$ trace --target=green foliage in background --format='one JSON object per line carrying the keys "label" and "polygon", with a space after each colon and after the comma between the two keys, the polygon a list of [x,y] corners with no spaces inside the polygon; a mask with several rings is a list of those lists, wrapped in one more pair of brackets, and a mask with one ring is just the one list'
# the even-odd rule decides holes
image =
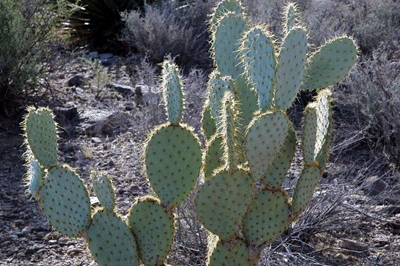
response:
{"label": "green foliage in background", "polygon": [[0,3],[0,113],[16,100],[20,100],[31,96],[37,85],[39,76],[49,70],[54,55],[50,54],[50,44],[59,34],[61,30],[59,21],[61,17],[68,17],[70,13],[67,8],[64,0],[49,1],[47,0],[2,0]]}

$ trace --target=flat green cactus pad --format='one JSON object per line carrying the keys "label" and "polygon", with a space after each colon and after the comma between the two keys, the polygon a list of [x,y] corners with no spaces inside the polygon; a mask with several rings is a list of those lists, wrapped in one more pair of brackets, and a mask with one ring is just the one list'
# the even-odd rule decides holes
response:
{"label": "flat green cactus pad", "polygon": [[104,208],[106,211],[111,212],[114,210],[115,206],[115,195],[112,183],[110,179],[108,178],[106,174],[97,175],[94,171],[91,174],[93,186],[95,193],[101,204]]}
{"label": "flat green cactus pad", "polygon": [[207,258],[207,265],[218,266],[246,266],[250,265],[249,262],[249,251],[247,248],[245,243],[242,240],[236,239],[229,242],[224,242],[220,241],[212,252],[211,256]]}
{"label": "flat green cactus pad", "polygon": [[145,164],[147,175],[154,190],[164,206],[171,204],[171,206],[177,206],[189,195],[195,184],[199,175],[202,162],[202,154],[199,141],[189,128],[179,126],[165,125],[156,129],[147,144],[145,152]]}
{"label": "flat green cactus pad", "polygon": [[243,67],[240,61],[239,55],[239,51],[240,45],[239,41],[244,33],[249,29],[242,15],[238,15],[231,12],[229,12],[224,14],[218,22],[217,26],[213,35],[213,43],[214,59],[216,63],[218,71],[221,73],[221,76],[231,76],[233,80],[240,76],[243,72]]}
{"label": "flat green cactus pad", "polygon": [[103,266],[119,266],[123,265],[138,266],[140,265],[139,260],[136,242],[131,232],[128,227],[114,212],[99,211],[94,214],[92,223],[88,231],[88,245],[91,252],[98,265]]}
{"label": "flat green cactus pad", "polygon": [[211,29],[209,30],[214,31],[218,24],[218,22],[223,15],[227,12],[232,12],[238,15],[244,14],[243,13],[243,8],[241,5],[240,1],[236,0],[223,0],[218,3],[212,15],[211,24],[210,22]]}
{"label": "flat green cactus pad", "polygon": [[268,169],[266,173],[261,180],[262,183],[267,186],[274,189],[278,189],[282,187],[282,184],[290,167],[295,154],[296,146],[296,134],[292,126],[290,126],[285,140],[281,149],[277,154],[272,163]]}
{"label": "flat green cactus pad", "polygon": [[295,25],[297,23],[298,17],[297,12],[297,8],[296,3],[290,2],[284,6],[284,16],[285,20],[283,25],[284,27],[285,32],[289,32]]}
{"label": "flat green cactus pad", "polygon": [[204,168],[204,177],[205,181],[209,180],[213,175],[214,171],[215,170],[225,165],[225,161],[223,157],[224,155],[223,140],[224,139],[220,136],[215,135],[208,143],[206,153],[204,153],[204,164],[203,162]]}
{"label": "flat green cactus pad", "polygon": [[34,157],[30,149],[26,152],[29,153],[25,155],[25,158],[27,162],[28,172],[27,170],[26,179],[28,189],[31,195],[37,199],[39,199],[40,198],[39,191],[42,186],[44,178],[45,178],[45,170],[43,167],[39,165],[37,161]]}
{"label": "flat green cactus pad", "polygon": [[243,233],[245,237],[245,242],[256,247],[262,247],[271,243],[281,235],[285,229],[289,216],[289,206],[286,200],[285,192],[281,191],[275,191],[263,190],[256,195],[245,216],[243,222]]}
{"label": "flat green cactus pad", "polygon": [[210,109],[209,104],[208,104],[204,106],[203,111],[202,119],[204,134],[207,140],[210,140],[212,137],[217,131],[216,123],[211,114],[211,110]]}
{"label": "flat green cactus pad", "polygon": [[346,37],[342,37],[334,40],[321,47],[321,48],[310,57],[306,66],[306,71],[304,75],[302,87],[304,89],[309,89],[326,88],[342,80],[349,72],[349,71],[354,64],[357,58],[357,47],[353,39]]}
{"label": "flat green cactus pad", "polygon": [[278,109],[286,110],[291,106],[300,88],[301,82],[303,76],[306,63],[307,53],[306,55],[307,47],[307,35],[304,29],[296,26],[292,29],[289,32],[286,36],[281,47],[278,59],[278,68],[276,76],[277,80],[275,96],[275,104]]}
{"label": "flat green cactus pad", "polygon": [[198,219],[203,223],[206,228],[224,240],[228,239],[235,235],[237,228],[241,223],[245,212],[252,199],[254,193],[251,185],[252,179],[245,171],[238,171],[232,176],[227,172],[224,171],[216,175],[202,185],[196,197],[196,209]]}
{"label": "flat green cactus pad", "polygon": [[229,77],[221,77],[215,70],[211,75],[208,85],[210,89],[209,94],[209,103],[211,114],[215,121],[218,129],[218,127],[221,122],[221,118],[223,106],[223,99],[226,91],[233,91],[233,80]]}
{"label": "flat green cactus pad", "polygon": [[47,169],[56,164],[58,160],[57,153],[57,130],[56,125],[53,118],[54,117],[53,113],[50,109],[46,108],[40,108],[36,109],[30,106],[28,109],[29,112],[25,118],[24,124],[24,128],[26,132],[27,142],[32,152],[39,163]]}
{"label": "flat green cactus pad", "polygon": [[302,174],[299,178],[297,182],[295,190],[293,196],[292,205],[292,209],[293,213],[298,213],[304,211],[307,205],[311,199],[313,194],[316,187],[319,182],[322,173],[319,167],[314,166],[304,168]]}
{"label": "flat green cactus pad", "polygon": [[163,208],[159,205],[157,201],[148,197],[138,201],[130,210],[128,217],[128,224],[136,239],[138,246],[140,257],[142,261],[145,265],[162,265],[172,247],[174,236],[174,223],[172,218],[167,216]]}
{"label": "flat green cactus pad", "polygon": [[174,63],[169,61],[170,60],[165,60],[162,64],[162,87],[164,91],[163,96],[164,94],[164,100],[167,109],[168,119],[173,125],[177,125],[181,122],[183,110],[183,96],[180,79],[178,67]]}
{"label": "flat green cactus pad", "polygon": [[71,237],[76,237],[89,226],[91,216],[89,195],[85,186],[82,181],[74,171],[69,166],[65,165],[66,166],[56,166],[51,168],[43,182],[43,186],[40,191],[40,199],[43,210],[50,223],[61,233]]}
{"label": "flat green cactus pad", "polygon": [[[331,128],[332,122],[332,113],[330,104],[331,96],[331,92],[327,89],[325,90],[321,90],[318,94],[315,102],[310,103],[306,108],[304,112],[302,140],[302,144],[304,163],[307,165],[312,165],[323,147],[326,149],[329,146],[323,145],[329,141],[329,136]],[[323,151],[327,153],[326,150]]]}
{"label": "flat green cactus pad", "polygon": [[279,111],[275,112],[267,112],[256,117],[249,126],[246,138],[246,153],[249,163],[251,173],[254,180],[259,180],[264,175],[273,159],[280,150],[286,137],[289,127],[290,122],[286,115],[282,112]]}
{"label": "flat green cactus pad", "polygon": [[271,107],[275,83],[275,72],[276,62],[274,46],[270,35],[265,28],[257,26],[248,31],[243,39],[241,48],[241,52],[243,55],[243,61],[248,78],[258,93],[258,101],[259,107],[263,110],[268,111]]}
{"label": "flat green cactus pad", "polygon": [[238,104],[240,111],[237,116],[238,118],[238,130],[243,136],[247,127],[254,117],[254,112],[259,110],[257,93],[253,90],[250,83],[249,83],[247,78],[244,75],[239,77],[235,80],[234,87],[234,91],[235,99]]}

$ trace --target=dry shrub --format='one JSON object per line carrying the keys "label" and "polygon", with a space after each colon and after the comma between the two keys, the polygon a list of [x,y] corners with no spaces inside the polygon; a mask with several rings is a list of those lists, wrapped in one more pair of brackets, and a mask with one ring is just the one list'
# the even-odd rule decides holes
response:
{"label": "dry shrub", "polygon": [[[301,17],[306,25],[310,35],[311,43],[318,45],[324,42],[324,40],[332,36],[344,33],[354,36],[363,53],[370,53],[379,46],[381,42],[388,44],[393,40],[399,40],[400,26],[400,5],[393,0],[368,0],[356,1],[348,0],[344,1],[336,0],[311,0],[308,5],[298,5],[306,8],[302,9]],[[302,3],[308,1],[298,1]]]}
{"label": "dry shrub", "polygon": [[192,5],[191,3],[180,7],[176,1],[168,1],[159,5],[145,5],[143,14],[137,11],[122,14],[122,18],[126,25],[119,39],[126,44],[130,52],[147,56],[151,63],[159,63],[163,61],[165,56],[169,55],[175,59],[176,63],[182,67],[190,68],[196,66],[210,66],[209,41],[208,27],[206,22],[213,6],[214,1],[202,2],[204,1],[194,1]]}
{"label": "dry shrub", "polygon": [[[347,139],[347,146],[354,146],[367,144],[375,155],[383,155],[388,161],[400,166],[400,76],[400,54],[395,55],[389,50],[382,47],[378,49],[374,50],[371,57],[362,56],[360,63],[353,70],[342,88],[335,90],[338,100],[340,112],[348,112],[348,116],[341,115],[346,123],[346,117],[354,120],[347,124],[351,125],[353,133],[348,132],[349,135],[345,134]],[[396,44],[399,50],[400,45]]]}

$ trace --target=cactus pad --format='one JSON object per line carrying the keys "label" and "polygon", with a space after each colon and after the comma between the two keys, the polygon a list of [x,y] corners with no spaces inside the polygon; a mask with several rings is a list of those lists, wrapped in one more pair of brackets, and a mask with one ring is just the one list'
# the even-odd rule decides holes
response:
{"label": "cactus pad", "polygon": [[258,180],[264,175],[272,161],[281,148],[282,144],[283,144],[287,134],[290,122],[284,112],[267,112],[256,117],[252,122],[249,127],[246,138],[246,154],[249,161],[249,164],[253,179]]}
{"label": "cactus pad", "polygon": [[147,144],[145,155],[145,164],[147,175],[154,190],[164,206],[171,204],[171,206],[177,206],[189,195],[195,184],[199,175],[202,162],[202,155],[198,138],[192,132],[189,128],[179,126],[165,125],[156,129]]}
{"label": "cactus pad", "polygon": [[330,104],[331,92],[327,89],[320,91],[317,96],[316,101],[309,104],[306,108],[304,112],[304,124],[303,128],[302,141],[302,145],[304,161],[306,165],[310,165],[314,164],[316,158],[324,146],[324,143],[328,141],[328,134],[330,133],[332,121],[331,108]]}
{"label": "cactus pad", "polygon": [[138,266],[140,265],[138,255],[137,246],[134,238],[128,227],[114,212],[99,211],[94,214],[92,223],[88,231],[88,246],[97,263],[101,266],[114,266],[127,265]]}
{"label": "cactus pad", "polygon": [[238,15],[231,12],[227,12],[220,19],[213,35],[213,43],[214,59],[216,63],[218,71],[221,73],[221,76],[230,76],[234,79],[240,76],[243,72],[243,67],[240,61],[238,54],[239,49],[240,45],[239,41],[244,33],[249,29],[242,15]]}
{"label": "cactus pad", "polygon": [[258,93],[258,103],[260,108],[266,111],[270,109],[272,103],[275,81],[275,71],[276,61],[274,47],[270,34],[264,28],[258,27],[254,27],[248,31],[243,39],[243,42],[241,48],[241,52],[243,55],[243,61],[247,75],[250,81],[250,82]]}
{"label": "cactus pad", "polygon": [[220,241],[217,245],[213,251],[212,256],[207,258],[208,262],[207,265],[220,266],[246,266],[250,265],[249,262],[250,255],[245,243],[241,240],[235,239],[235,241],[225,242]]}
{"label": "cactus pad", "polygon": [[214,71],[210,79],[209,84],[210,89],[209,96],[209,104],[211,112],[212,117],[215,119],[217,126],[218,127],[220,123],[220,116],[222,115],[223,103],[223,99],[226,92],[227,91],[233,91],[233,85],[232,81],[230,77],[221,77],[218,73]]}
{"label": "cactus pad", "polygon": [[130,209],[128,219],[128,224],[135,237],[137,242],[141,260],[146,265],[162,265],[167,256],[168,253],[171,249],[174,237],[174,223],[172,218],[167,216],[167,215],[156,199],[148,197],[140,200]]}
{"label": "cactus pad", "polygon": [[346,37],[341,37],[329,42],[323,46],[309,58],[306,68],[306,71],[304,75],[302,89],[315,89],[323,87],[324,88],[341,81],[348,73],[351,68],[354,64],[357,58],[357,47],[353,39]]}
{"label": "cactus pad", "polygon": [[263,190],[257,194],[249,208],[243,221],[243,233],[245,237],[245,241],[252,246],[258,247],[262,247],[271,243],[279,237],[283,232],[287,224],[289,217],[289,206],[286,200],[286,194],[282,191],[275,191]]}
{"label": "cactus pad", "polygon": [[239,15],[243,14],[243,8],[238,0],[223,0],[218,3],[212,15],[212,17],[210,25],[211,26],[210,31],[214,31],[218,24],[219,19],[227,12],[231,12],[235,13]]}
{"label": "cactus pad", "polygon": [[24,123],[24,128],[26,132],[27,142],[32,152],[39,163],[47,169],[56,164],[58,160],[57,153],[57,130],[56,125],[53,118],[54,117],[53,113],[50,109],[46,108],[40,108],[36,109],[32,107],[28,108],[29,113],[26,115]]}
{"label": "cactus pad", "polygon": [[304,72],[304,67],[306,63],[307,53],[306,55],[307,47],[307,35],[304,29],[296,26],[287,34],[282,44],[278,58],[278,62],[277,79],[275,99],[276,107],[283,110],[288,109],[292,104],[300,88],[301,82]]}
{"label": "cactus pad", "polygon": [[179,72],[178,67],[174,63],[169,61],[170,60],[165,60],[162,64],[162,71],[163,79],[162,87],[164,91],[163,96],[164,94],[164,101],[166,105],[167,109],[168,119],[173,125],[178,125],[182,119],[183,105],[183,95],[181,87]]}
{"label": "cactus pad", "polygon": [[233,176],[224,171],[219,173],[203,184],[196,197],[196,209],[198,219],[204,224],[207,229],[216,234],[222,239],[225,240],[230,238],[235,235],[237,228],[241,223],[245,212],[252,199],[254,193],[251,185],[252,179],[245,171],[237,171]]}
{"label": "cactus pad", "polygon": [[281,149],[276,156],[264,176],[261,180],[262,183],[267,186],[274,189],[278,189],[282,187],[282,184],[290,167],[295,154],[296,146],[296,134],[292,126],[290,126],[285,140]]}
{"label": "cactus pad", "polygon": [[27,152],[25,155],[25,159],[27,162],[26,166],[28,169],[26,175],[27,186],[30,194],[37,199],[39,199],[40,195],[39,196],[39,191],[43,184],[43,181],[45,177],[45,169],[41,166],[40,166],[30,150],[29,148]]}
{"label": "cactus pad", "polygon": [[90,202],[88,192],[82,181],[74,171],[70,167],[66,166],[56,166],[50,169],[44,181],[40,193],[40,198],[43,210],[50,223],[61,233],[71,237],[76,237],[90,225]]}
{"label": "cactus pad", "polygon": [[204,134],[207,140],[210,140],[215,133],[216,133],[217,129],[215,121],[212,116],[211,113],[209,105],[208,104],[204,106],[203,111],[202,119],[203,127]]}
{"label": "cactus pad", "polygon": [[295,190],[293,196],[292,205],[292,209],[293,213],[298,213],[304,211],[312,196],[316,187],[319,182],[322,173],[319,167],[314,166],[304,168],[302,174],[299,178],[297,182]]}
{"label": "cactus pad", "polygon": [[101,204],[104,208],[106,211],[111,212],[114,210],[115,206],[115,195],[112,183],[110,179],[108,178],[106,174],[98,175],[93,171],[91,174],[93,186],[95,193]]}
{"label": "cactus pad", "polygon": [[208,147],[205,153],[204,154],[204,164],[203,162],[204,168],[204,177],[205,181],[209,180],[213,175],[215,170],[225,165],[224,152],[223,142],[223,138],[220,136],[215,135],[208,143],[207,146]]}
{"label": "cactus pad", "polygon": [[284,26],[283,24],[285,32],[289,32],[295,25],[297,22],[298,18],[297,11],[297,7],[296,3],[289,2],[284,8],[284,19],[285,17]]}

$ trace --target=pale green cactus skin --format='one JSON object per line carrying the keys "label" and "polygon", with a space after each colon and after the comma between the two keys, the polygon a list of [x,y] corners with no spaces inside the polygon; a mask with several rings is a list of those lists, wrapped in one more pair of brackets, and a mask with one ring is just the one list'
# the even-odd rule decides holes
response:
{"label": "pale green cactus skin", "polygon": [[[28,191],[39,201],[48,220],[60,232],[71,237],[84,237],[98,265],[163,265],[173,245],[175,226],[174,210],[188,197],[198,183],[200,187],[196,188],[195,205],[197,218],[211,234],[206,265],[258,265],[262,249],[277,239],[283,232],[307,207],[327,162],[332,124],[331,92],[325,88],[338,82],[347,74],[357,58],[357,47],[351,38],[343,36],[334,39],[311,54],[307,54],[307,31],[299,25],[296,5],[290,3],[285,7],[283,27],[285,35],[279,47],[264,25],[252,25],[248,22],[242,6],[239,0],[225,0],[218,4],[210,22],[212,37],[213,58],[216,68],[210,75],[207,98],[203,111],[203,123],[206,145],[203,151],[198,137],[189,126],[181,123],[184,100],[178,66],[167,60],[162,65],[162,84],[168,122],[154,128],[145,143],[144,161],[147,177],[157,197],[146,196],[137,200],[130,210],[127,219],[123,220],[115,209],[115,195],[111,179],[105,174],[92,173],[93,189],[101,204],[92,214],[89,197],[90,193],[73,168],[58,163],[57,148],[57,127],[50,109],[30,107],[23,123],[26,138],[27,150],[25,157],[28,169],[27,178]],[[318,89],[318,97],[305,108],[301,140],[297,139],[296,133],[287,113],[300,89]],[[302,153],[304,164],[292,197],[288,196],[282,186],[296,152],[297,142],[301,142]]]}

